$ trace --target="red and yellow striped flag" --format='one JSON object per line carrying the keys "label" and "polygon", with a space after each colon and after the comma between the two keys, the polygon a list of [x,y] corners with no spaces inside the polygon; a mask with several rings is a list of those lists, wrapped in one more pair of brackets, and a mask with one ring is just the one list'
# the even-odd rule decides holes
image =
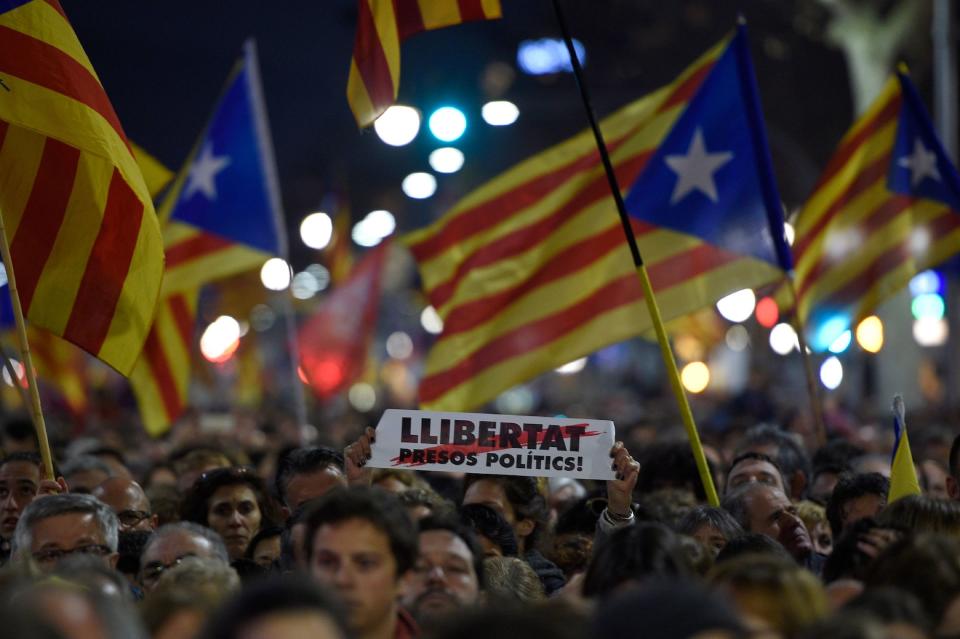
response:
{"label": "red and yellow striped flag", "polygon": [[[529,159],[467,196],[439,221],[405,239],[417,261],[426,294],[444,322],[443,333],[430,351],[420,389],[420,404],[435,410],[468,410],[486,403],[504,390],[607,345],[648,332],[651,322],[591,132],[585,132]],[[665,320],[684,315],[740,288],[760,285],[783,274],[775,265],[755,260],[743,264],[737,256],[687,234],[633,220],[634,230]],[[632,184],[702,84],[728,43],[724,41],[698,60],[672,84],[624,108],[604,120],[602,125],[620,185]]]}
{"label": "red and yellow striped flag", "polygon": [[22,306],[29,321],[75,343],[124,374],[131,371],[151,325],[163,273],[163,246],[151,199],[125,134],[99,80],[57,0],[7,0],[0,4],[0,163],[0,199]]}
{"label": "red and yellow striped flag", "polygon": [[350,245],[351,227],[351,218],[349,206],[344,202],[334,217],[332,240],[328,250],[328,266],[333,284],[338,285],[345,281],[351,275],[354,261]]}
{"label": "red and yellow striped flag", "polygon": [[358,0],[358,22],[347,88],[348,102],[360,127],[370,126],[397,99],[400,77],[400,43],[408,37],[424,31],[437,29],[471,21],[494,19],[501,17],[500,0]]}
{"label": "red and yellow striped flag", "polygon": [[793,248],[799,314],[808,322],[811,346],[818,351],[827,348],[839,334],[873,311],[883,300],[903,288],[916,273],[937,264],[960,250],[960,177],[944,153],[914,88],[905,75],[899,74],[888,81],[878,98],[847,132],[796,220],[796,238]]}

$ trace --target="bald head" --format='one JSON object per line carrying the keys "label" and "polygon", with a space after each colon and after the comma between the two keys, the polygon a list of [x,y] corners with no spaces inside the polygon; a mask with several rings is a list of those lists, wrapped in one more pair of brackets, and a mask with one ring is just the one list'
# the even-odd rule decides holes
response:
{"label": "bald head", "polygon": [[114,477],[106,480],[95,488],[92,492],[93,496],[109,506],[116,513],[120,523],[120,530],[124,532],[135,530],[153,530],[156,526],[156,518],[152,513],[150,502],[142,488],[136,481],[119,477]]}

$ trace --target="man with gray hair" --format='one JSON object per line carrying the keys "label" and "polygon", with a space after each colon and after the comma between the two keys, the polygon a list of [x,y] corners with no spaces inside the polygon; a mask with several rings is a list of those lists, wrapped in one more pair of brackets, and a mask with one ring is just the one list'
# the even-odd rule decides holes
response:
{"label": "man with gray hair", "polygon": [[143,589],[148,592],[153,589],[164,572],[177,565],[186,557],[200,557],[223,562],[224,566],[229,566],[229,557],[227,549],[220,535],[208,528],[192,522],[177,522],[162,526],[151,536],[144,548],[140,561],[139,581]]}
{"label": "man with gray hair", "polygon": [[80,553],[100,557],[107,568],[114,568],[118,557],[118,519],[110,508],[90,495],[78,494],[60,494],[40,497],[31,502],[23,512],[14,532],[11,554],[15,557],[29,554],[44,572],[50,572],[63,557]]}

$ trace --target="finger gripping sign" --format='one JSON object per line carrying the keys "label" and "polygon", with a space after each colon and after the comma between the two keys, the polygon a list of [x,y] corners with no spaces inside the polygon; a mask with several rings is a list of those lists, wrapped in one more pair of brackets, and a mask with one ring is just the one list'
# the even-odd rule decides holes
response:
{"label": "finger gripping sign", "polygon": [[372,457],[368,463],[370,467],[509,475],[517,475],[607,480],[614,479],[610,455],[615,433],[613,422],[601,420],[387,409],[376,426],[376,438],[371,447]]}

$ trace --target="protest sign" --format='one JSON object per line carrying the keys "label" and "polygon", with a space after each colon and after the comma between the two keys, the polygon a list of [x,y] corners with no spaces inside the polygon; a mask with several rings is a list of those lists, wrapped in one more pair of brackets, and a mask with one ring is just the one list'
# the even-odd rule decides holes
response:
{"label": "protest sign", "polygon": [[377,426],[375,443],[371,447],[372,457],[368,463],[370,467],[492,474],[536,476],[607,480],[614,479],[610,455],[615,435],[613,422],[601,420],[389,409],[385,411]]}

